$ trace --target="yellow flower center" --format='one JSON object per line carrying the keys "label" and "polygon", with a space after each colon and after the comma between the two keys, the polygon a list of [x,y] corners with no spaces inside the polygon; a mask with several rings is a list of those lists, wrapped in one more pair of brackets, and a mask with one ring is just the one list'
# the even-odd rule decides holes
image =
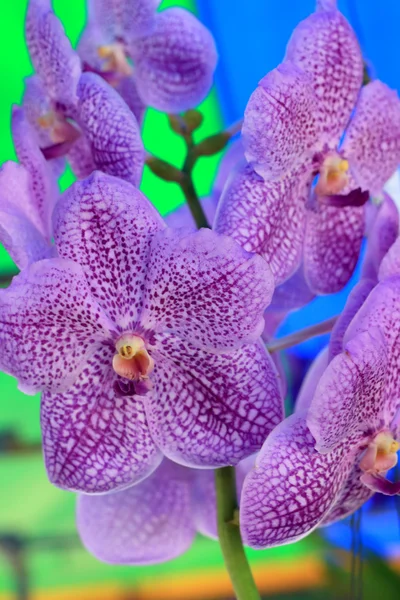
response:
{"label": "yellow flower center", "polygon": [[336,152],[331,152],[325,159],[319,171],[319,178],[315,189],[316,195],[325,196],[339,194],[347,185],[349,180],[348,175],[349,165],[348,161],[340,157]]}
{"label": "yellow flower center", "polygon": [[127,58],[123,45],[119,43],[100,46],[97,51],[100,58],[105,60],[102,66],[102,71],[111,71],[116,72],[123,76],[129,76],[133,74],[133,69]]}
{"label": "yellow flower center", "polygon": [[116,341],[116,353],[113,358],[113,368],[116,373],[122,377],[134,381],[139,381],[147,378],[154,368],[154,361],[146,349],[145,342],[141,337],[134,334],[125,334]]}

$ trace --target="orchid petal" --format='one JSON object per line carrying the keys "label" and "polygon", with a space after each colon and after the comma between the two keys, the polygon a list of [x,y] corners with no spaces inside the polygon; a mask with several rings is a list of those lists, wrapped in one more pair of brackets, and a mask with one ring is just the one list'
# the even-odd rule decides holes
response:
{"label": "orchid petal", "polygon": [[132,77],[122,77],[116,84],[114,88],[119,94],[125,102],[134,115],[137,121],[139,126],[141,126],[143,122],[146,106],[139,95],[135,77],[131,76]]}
{"label": "orchid petal", "polygon": [[386,255],[383,259],[378,273],[378,277],[381,282],[388,278],[392,276],[400,275],[400,238],[398,238],[390,248]]}
{"label": "orchid petal", "polygon": [[378,474],[368,473],[363,473],[361,477],[361,482],[368,488],[373,492],[378,492],[385,495],[390,496],[400,495],[400,482],[392,482],[388,480],[384,477]]}
{"label": "orchid petal", "polygon": [[302,383],[295,405],[295,413],[304,412],[308,410],[320,380],[325,371],[328,366],[329,362],[328,346],[327,346],[321,350],[312,363]]}
{"label": "orchid petal", "polygon": [[345,447],[341,447],[325,456],[314,450],[315,441],[307,428],[303,414],[295,414],[284,421],[273,431],[264,444],[257,458],[255,467],[245,479],[240,504],[240,518],[242,538],[245,544],[257,549],[279,545],[299,540],[318,526],[335,502],[347,478],[352,465],[352,458]]}
{"label": "orchid petal", "polygon": [[283,283],[276,287],[272,299],[271,303],[266,312],[280,311],[288,312],[300,308],[312,301],[315,295],[310,289],[305,279],[303,266],[301,265],[293,275]]}
{"label": "orchid petal", "polygon": [[245,165],[225,188],[218,206],[214,227],[216,231],[233,237],[246,251],[260,254],[269,264],[274,276],[276,285],[288,279],[300,266],[306,215],[305,210],[305,198],[308,191],[308,185],[304,179],[304,174],[288,173],[282,180],[275,182],[265,181],[249,167]]}
{"label": "orchid petal", "polygon": [[93,158],[92,149],[89,139],[82,134],[72,145],[67,154],[68,161],[73,172],[78,179],[83,179],[90,176],[97,168],[97,166]]}
{"label": "orchid petal", "polygon": [[144,149],[138,124],[133,114],[119,94],[100,77],[92,73],[83,73],[80,79],[77,92],[79,99],[77,109],[77,119],[91,146],[94,162],[97,168],[111,175],[115,175],[130,182],[134,185],[138,185],[141,180],[144,162]]}
{"label": "orchid petal", "polygon": [[81,495],[78,499],[77,510],[77,525],[80,536],[85,547],[98,559],[112,564],[145,565],[168,561],[184,553],[194,541],[195,533],[193,522],[191,499],[191,486],[193,473],[189,470],[164,460],[157,470],[144,481],[125,490],[104,495],[96,496]]}
{"label": "orchid petal", "polygon": [[165,225],[161,217],[139,190],[124,181],[96,171],[86,180],[73,184],[63,195],[57,205],[54,216],[55,240],[60,256],[73,260],[81,265],[91,286],[90,291],[113,321],[128,330],[136,323],[142,304],[142,288],[145,278],[145,268],[152,236]]}
{"label": "orchid petal", "polygon": [[321,126],[324,133],[321,142],[329,143],[333,146],[337,144],[354,108],[362,84],[363,74],[363,61],[359,45],[355,33],[343,15],[332,6],[327,5],[327,10],[319,10],[300,23],[295,29],[287,47],[286,58],[293,62],[296,66],[305,71],[312,79],[312,87],[318,99],[317,109],[314,114],[316,120]]}
{"label": "orchid petal", "polygon": [[400,101],[396,92],[378,80],[363,86],[357,105],[355,114],[347,130],[342,149],[344,155],[349,162],[352,174],[358,185],[367,190],[373,195],[381,193],[384,185],[396,169],[400,161]]}
{"label": "orchid petal", "polygon": [[328,453],[341,445],[343,441],[350,436],[368,437],[371,430],[378,430],[382,425],[383,412],[382,399],[387,371],[387,348],[385,338],[379,329],[375,327],[361,333],[347,342],[342,353],[334,357],[319,381],[307,417],[307,424],[316,441],[316,449],[322,453]]}
{"label": "orchid petal", "polygon": [[157,331],[171,331],[196,346],[213,351],[229,350],[256,341],[264,328],[263,313],[271,299],[273,291],[273,277],[267,264],[261,257],[247,253],[232,239],[207,229],[194,232],[167,229],[154,236],[147,270],[144,306],[141,321],[145,328]]}
{"label": "orchid petal", "polygon": [[137,40],[131,48],[131,52],[135,65],[135,73],[137,89],[143,101],[148,105],[165,112],[179,112],[197,106],[207,95],[212,85],[214,72],[217,60],[217,55],[214,41],[209,31],[189,12],[180,8],[171,8],[157,14],[155,31],[149,36]]}
{"label": "orchid petal", "polygon": [[358,465],[355,465],[349,476],[347,481],[335,503],[320,525],[326,526],[343,519],[352,514],[362,506],[365,502],[371,498],[374,492],[369,489],[361,480],[363,473]]}
{"label": "orchid petal", "polygon": [[46,468],[50,481],[55,485],[64,489],[94,494],[125,488],[147,477],[160,463],[162,456],[152,440],[147,424],[142,398],[125,396],[117,391],[117,377],[112,370],[113,347],[102,345],[84,363],[80,376],[65,393],[55,394],[46,393],[42,395],[41,418],[43,445]]}
{"label": "orchid petal", "polygon": [[0,356],[1,369],[19,379],[19,389],[30,395],[43,390],[64,391],[74,382],[82,368],[82,361],[93,352],[93,348],[109,337],[109,324],[98,305],[90,298],[88,285],[83,272],[79,265],[62,259],[47,259],[33,264],[18,275],[7,289],[0,291],[0,337],[2,349]]}
{"label": "orchid petal", "polygon": [[306,280],[313,291],[318,294],[327,294],[339,291],[349,280],[356,266],[360,251],[364,232],[365,211],[364,207],[350,207],[338,208],[318,204],[316,211],[310,209],[308,213],[304,245],[304,269]]}
{"label": "orchid petal", "polygon": [[399,232],[399,214],[398,209],[393,200],[385,192],[383,201],[379,208],[379,210],[369,233],[368,238],[367,250],[364,258],[361,277],[377,280],[379,268],[382,261],[389,250],[396,240]]}
{"label": "orchid petal", "polygon": [[287,60],[265,76],[251,96],[246,108],[242,133],[246,159],[257,173],[266,180],[275,180],[281,178],[288,172],[305,164],[309,172],[312,172],[311,158],[319,150],[320,124],[315,116],[318,112],[317,99],[312,89],[312,81],[305,73]]}
{"label": "orchid petal", "polygon": [[52,11],[49,0],[30,0],[28,7],[26,22],[26,40],[33,65],[50,97],[55,102],[67,110],[76,103],[76,88],[81,71],[79,58],[72,48],[70,43],[59,20]]}
{"label": "orchid petal", "polygon": [[224,354],[212,354],[197,348],[171,334],[156,335],[156,346],[152,353],[155,364],[153,375],[154,389],[146,398],[146,410],[151,432],[154,440],[168,458],[183,465],[203,468],[217,467],[238,462],[258,450],[266,437],[283,416],[282,401],[275,369],[271,359],[261,343],[245,347],[235,352]]}

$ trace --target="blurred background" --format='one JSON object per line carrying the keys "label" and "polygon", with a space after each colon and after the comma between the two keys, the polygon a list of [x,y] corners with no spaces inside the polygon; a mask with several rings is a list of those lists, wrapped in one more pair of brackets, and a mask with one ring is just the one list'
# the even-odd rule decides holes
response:
{"label": "blurred background", "polygon": [[[217,543],[200,537],[186,555],[169,563],[151,567],[114,567],[99,563],[82,548],[75,532],[75,495],[55,489],[47,481],[41,456],[39,418],[39,397],[26,397],[17,391],[15,380],[0,373],[0,599],[66,600],[71,598],[86,600],[177,600],[231,598],[232,594]],[[395,500],[376,498],[353,519],[314,534],[299,543],[264,552],[250,551],[249,555],[260,590],[265,598],[375,598],[379,593],[387,600],[400,598],[400,522]],[[242,117],[247,100],[260,78],[282,60],[286,43],[294,26],[314,9],[314,0],[164,0],[160,8],[178,4],[194,12],[211,30],[215,37],[220,56],[214,89],[200,108],[205,116],[204,123],[196,134],[200,138],[219,131]],[[338,0],[339,7],[349,19],[359,38],[365,58],[373,74],[397,90],[400,86],[398,31],[400,20],[400,3],[396,0]],[[11,106],[21,101],[24,80],[32,71],[24,40],[24,22],[27,0],[11,0],[1,2],[0,37],[0,163],[15,158],[10,131]],[[147,150],[180,166],[184,152],[183,142],[169,130],[166,116],[149,109],[144,126],[144,139]],[[288,318],[281,328],[281,335],[339,313],[358,274],[344,290],[330,298],[320,298]],[[142,189],[163,214],[173,211],[184,199],[176,184],[160,181],[146,169]],[[319,338],[296,347],[286,358],[290,381],[289,389],[292,397],[310,361],[327,339]],[[54,0],[54,8],[73,44],[77,42],[86,18],[84,0]],[[221,155],[203,159],[196,165],[195,182],[201,197],[209,193]],[[15,272],[15,267],[4,249],[0,249],[0,282]],[[62,190],[73,181],[68,170],[61,179]]]}

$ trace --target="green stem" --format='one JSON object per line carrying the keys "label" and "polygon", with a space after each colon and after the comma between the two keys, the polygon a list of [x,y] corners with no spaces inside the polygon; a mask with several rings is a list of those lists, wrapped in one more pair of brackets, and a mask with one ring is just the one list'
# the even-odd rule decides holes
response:
{"label": "green stem", "polygon": [[193,170],[196,160],[194,153],[194,147],[193,138],[190,133],[186,139],[187,152],[184,164],[182,170],[183,178],[180,184],[182,190],[184,194],[189,208],[198,229],[203,228],[210,228],[208,221],[195,188],[192,175]]}
{"label": "green stem", "polygon": [[225,563],[228,572],[236,595],[237,600],[260,600],[260,596],[253,578],[244,550],[239,527],[237,522],[237,516],[238,506],[236,492],[236,484],[235,469],[232,467],[223,467],[215,471],[215,478],[217,502],[217,519],[219,540]]}

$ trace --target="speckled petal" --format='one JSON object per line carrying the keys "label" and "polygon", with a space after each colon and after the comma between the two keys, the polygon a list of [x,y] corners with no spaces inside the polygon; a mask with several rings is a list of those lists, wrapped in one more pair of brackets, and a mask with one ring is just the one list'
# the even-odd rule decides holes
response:
{"label": "speckled petal", "polygon": [[304,270],[306,279],[311,289],[317,294],[327,294],[334,293],[343,288],[350,278],[354,270],[358,260],[365,227],[365,207],[346,207],[340,208],[327,206],[320,204],[314,210],[308,210],[306,230],[304,244]]}
{"label": "speckled petal", "polygon": [[57,205],[54,216],[55,240],[60,256],[76,261],[81,265],[90,284],[91,292],[113,321],[126,328],[133,325],[137,320],[142,304],[142,286],[145,276],[145,266],[148,256],[151,239],[155,232],[165,227],[163,220],[140,191],[126,182],[100,172],[96,172],[86,180],[73,184],[63,195]]}
{"label": "speckled petal", "polygon": [[369,279],[361,279],[351,291],[348,297],[344,308],[333,328],[331,334],[329,348],[329,358],[330,360],[343,351],[343,339],[346,331],[351,321],[363,304],[371,291],[376,286],[376,281]]}
{"label": "speckled petal", "polygon": [[274,276],[276,286],[290,277],[300,267],[306,215],[305,206],[305,197],[308,191],[308,185],[304,173],[289,173],[279,182],[266,182],[249,166],[244,166],[225,188],[220,200],[214,225],[216,231],[233,237],[246,251],[259,253],[269,264]]}
{"label": "speckled petal", "polygon": [[373,195],[381,193],[384,185],[393,173],[400,162],[400,102],[397,93],[378,80],[376,80],[363,87],[357,105],[355,114],[347,130],[342,149],[345,156],[349,161],[352,174],[358,185],[367,190]]}
{"label": "speckled petal", "polygon": [[144,162],[144,149],[138,124],[133,114],[119,94],[99,76],[92,73],[84,73],[79,80],[78,93],[77,119],[91,146],[94,163],[98,169],[126,180],[138,186],[141,180]]}
{"label": "speckled petal", "polygon": [[124,77],[119,80],[114,89],[118,92],[135,116],[140,127],[143,122],[146,106],[138,92],[135,76],[130,77]]}
{"label": "speckled petal", "polygon": [[291,277],[283,283],[275,288],[274,294],[270,305],[267,310],[267,312],[281,311],[286,312],[300,308],[312,301],[315,295],[310,289],[305,279],[303,266],[301,265]]}
{"label": "speckled petal", "polygon": [[380,281],[383,281],[388,278],[392,276],[400,275],[400,239],[399,237],[391,247],[382,261],[379,271],[378,276]]}
{"label": "speckled petal", "polygon": [[383,422],[383,406],[382,401],[388,361],[386,340],[380,330],[375,326],[351,339],[344,345],[344,351],[332,360],[319,381],[307,415],[307,424],[316,441],[316,448],[319,452],[327,453],[340,446],[348,436],[368,437],[371,431],[379,430]]}
{"label": "speckled petal", "polygon": [[83,179],[90,176],[89,175],[98,168],[93,157],[92,148],[89,139],[82,134],[73,144],[67,154],[67,158],[73,172],[78,179]]}
{"label": "speckled petal", "polygon": [[333,7],[328,6],[318,11],[303,21],[295,28],[287,48],[286,57],[307,73],[313,80],[313,87],[318,100],[317,110],[314,116],[323,128],[324,134],[320,141],[330,143],[334,146],[338,143],[342,133],[347,124],[355,104],[362,84],[363,72],[363,62],[359,45],[354,32],[342,14]]}
{"label": "speckled petal", "polygon": [[190,12],[180,8],[171,8],[158,14],[156,20],[156,29],[150,36],[137,40],[130,50],[135,64],[135,74],[138,91],[143,101],[148,105],[165,112],[177,112],[196,107],[207,95],[211,87],[217,59],[215,44],[211,34]]}
{"label": "speckled petal", "polygon": [[52,109],[50,100],[47,94],[42,81],[36,74],[25,79],[24,83],[25,85],[23,100],[23,110],[27,120],[34,129],[40,145],[42,147],[50,146],[54,143],[50,134],[50,128],[40,126],[39,120],[49,113]]}
{"label": "speckled petal", "polygon": [[303,380],[295,405],[295,410],[297,413],[308,410],[319,382],[327,367],[329,362],[329,347],[327,346],[321,350],[312,363]]}
{"label": "speckled petal", "polygon": [[155,363],[153,376],[154,389],[150,396],[146,396],[146,408],[149,424],[154,440],[168,458],[184,465],[198,467],[215,467],[237,463],[260,448],[265,438],[283,417],[282,401],[275,368],[271,359],[261,343],[244,347],[240,350],[227,354],[212,354],[194,347],[171,334],[156,335],[156,347],[152,353]]}
{"label": "speckled petal", "polygon": [[167,229],[155,235],[152,243],[146,278],[146,289],[141,323],[145,328],[157,331],[171,331],[197,346],[214,351],[230,350],[255,341],[261,334],[264,326],[263,313],[271,299],[274,287],[272,274],[266,262],[260,257],[246,252],[232,239],[207,229],[195,232]]}
{"label": "speckled petal", "polygon": [[72,48],[60,22],[51,9],[50,0],[30,0],[26,20],[26,41],[32,62],[35,70],[41,79],[48,94],[52,100],[67,110],[76,103],[76,87],[81,71],[79,58]]}
{"label": "speckled petal", "polygon": [[[47,163],[39,147],[39,141],[34,130],[25,117],[23,110],[18,107],[14,107],[12,117],[12,132],[15,149],[19,160],[29,173],[30,202],[26,205],[24,212],[27,217],[42,234],[46,240],[50,241],[52,234],[51,218],[54,206],[58,197],[58,191],[57,182],[53,172]],[[16,199],[21,208],[22,202]]]}
{"label": "speckled petal", "polygon": [[100,308],[91,298],[88,285],[81,269],[76,263],[60,259],[47,259],[34,264],[14,278],[9,288],[0,291],[0,339],[1,343],[0,362],[2,370],[18,378],[20,389],[26,393],[33,394],[43,390],[64,391],[73,383],[83,367],[82,361],[91,354],[98,343],[109,336],[109,325]]}
{"label": "speckled petal", "polygon": [[399,372],[400,356],[399,337],[400,333],[399,328],[400,324],[399,311],[400,285],[400,277],[393,276],[379,284],[374,288],[350,324],[345,334],[344,343],[361,332],[369,331],[373,328],[378,328],[384,333],[388,349],[388,375],[385,383],[384,394],[380,401],[385,414],[384,423],[388,428],[398,410],[400,394],[400,377]]}
{"label": "speckled petal", "polygon": [[335,502],[347,478],[352,465],[352,458],[347,448],[342,447],[327,455],[320,454],[314,450],[315,441],[307,428],[303,414],[294,414],[279,425],[266,440],[257,458],[255,467],[245,479],[240,504],[240,516],[241,530],[244,543],[254,548],[264,548],[297,541],[312,531],[323,519]]}
{"label": "speckled petal", "polygon": [[367,278],[377,281],[380,264],[387,253],[398,237],[399,229],[399,212],[397,207],[391,197],[384,193],[384,199],[375,218],[368,236],[367,250],[364,257],[361,276]]}
{"label": "speckled petal", "polygon": [[363,473],[357,464],[355,464],[350,474],[347,481],[334,505],[324,519],[321,524],[323,526],[329,525],[335,522],[343,519],[352,514],[362,506],[365,502],[371,498],[374,493],[361,482],[360,478]]}
{"label": "speckled petal", "polygon": [[0,172],[0,240],[18,267],[22,269],[34,262],[50,256],[52,249],[30,219],[30,212],[36,215],[36,207],[32,201],[29,172],[21,165],[9,161],[2,165]]}
{"label": "speckled petal", "polygon": [[191,486],[193,475],[192,471],[165,460],[158,469],[144,481],[125,490],[104,495],[96,496],[82,495],[78,497],[77,512],[77,527],[82,541],[89,552],[102,561],[113,564],[146,565],[169,561],[184,553],[191,545],[195,536],[191,500]]}
{"label": "speckled petal", "polygon": [[83,363],[81,374],[72,386],[63,394],[51,394],[46,392],[42,397],[41,414],[42,437],[45,461],[48,477],[53,484],[64,489],[93,494],[102,493],[125,488],[147,477],[158,465],[162,458],[149,433],[142,399],[138,397],[124,396],[118,391],[117,378],[112,369],[112,358],[115,351],[112,345],[102,345]]}
{"label": "speckled petal", "polygon": [[305,163],[312,172],[311,160],[315,152],[321,148],[319,144],[320,134],[320,124],[315,116],[318,112],[317,98],[313,92],[310,77],[293,65],[290,61],[286,61],[265,76],[251,96],[246,108],[242,133],[246,158],[256,172],[267,180],[279,179],[289,171]]}

